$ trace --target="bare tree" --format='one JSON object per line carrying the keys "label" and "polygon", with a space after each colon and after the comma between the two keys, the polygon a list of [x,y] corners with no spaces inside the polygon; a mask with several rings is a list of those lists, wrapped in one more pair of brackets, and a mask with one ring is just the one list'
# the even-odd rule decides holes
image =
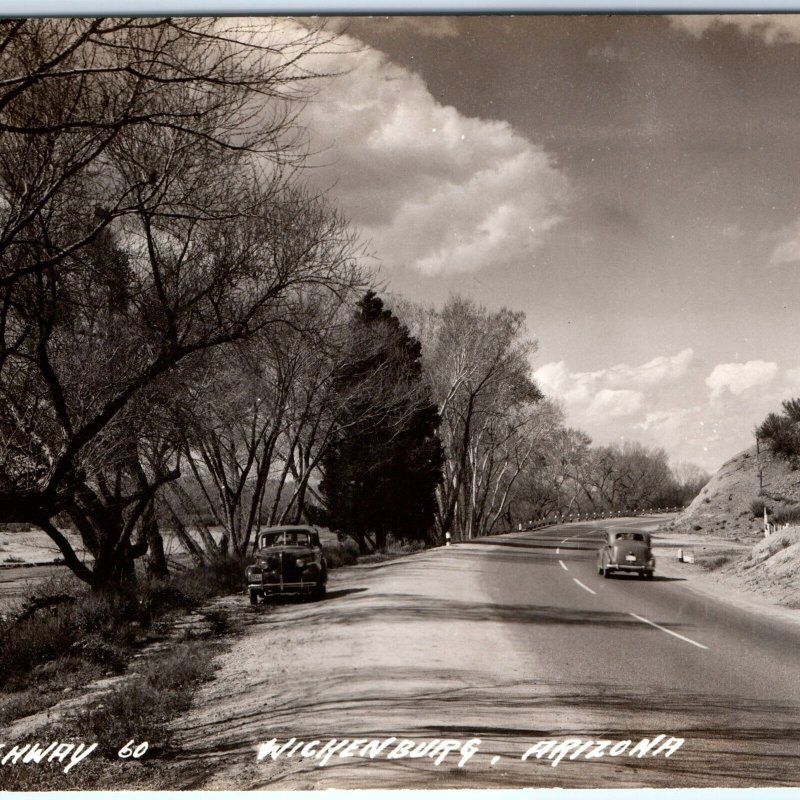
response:
{"label": "bare tree", "polygon": [[[197,381],[190,412],[181,425],[184,458],[196,488],[195,499],[179,484],[170,488],[170,509],[182,536],[189,534],[186,517],[197,527],[207,517],[223,529],[222,539],[215,539],[204,530],[195,550],[199,557],[214,557],[229,548],[242,555],[262,525],[284,521],[294,508],[296,517],[302,515],[305,490],[324,450],[331,421],[331,391],[338,357],[337,321],[363,283],[363,274],[356,269],[350,272],[351,287],[340,286],[335,293],[319,285],[297,303],[292,324],[275,324],[264,334],[224,352],[206,369],[206,377]],[[339,255],[347,258],[346,247]]]}
{"label": "bare tree", "polygon": [[[30,522],[47,530],[76,574],[98,587],[115,583],[136,551],[130,542],[143,516],[150,514],[154,493],[177,474],[177,462],[169,448],[153,448],[150,460],[130,443],[146,437],[150,409],[185,370],[196,369],[206,354],[255,335],[273,325],[290,324],[296,299],[313,285],[349,286],[351,266],[347,260],[319,258],[320,238],[299,234],[316,212],[307,195],[289,190],[284,164],[298,156],[291,104],[311,74],[302,68],[303,57],[321,45],[318,32],[298,28],[283,40],[219,25],[215,20],[158,20],[5,21],[0,28],[0,395],[0,520]],[[68,512],[94,559],[93,567],[82,563],[52,520],[59,512]]]}
{"label": "bare tree", "polygon": [[475,513],[483,521],[494,475],[507,473],[511,462],[527,450],[524,444],[519,451],[513,445],[507,452],[508,460],[495,448],[513,439],[521,423],[512,421],[517,411],[540,400],[542,396],[531,380],[530,359],[536,344],[524,338],[524,314],[503,309],[492,313],[468,300],[457,296],[450,299],[441,311],[418,309],[405,313],[413,332],[423,343],[423,356],[428,379],[441,417],[440,434],[445,453],[444,478],[438,492],[437,527],[440,537],[455,527],[461,535],[470,536],[476,529]]}

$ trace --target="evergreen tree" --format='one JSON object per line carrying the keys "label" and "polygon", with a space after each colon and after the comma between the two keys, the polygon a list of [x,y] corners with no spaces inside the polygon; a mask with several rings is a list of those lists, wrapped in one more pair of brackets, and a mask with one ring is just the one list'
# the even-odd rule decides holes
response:
{"label": "evergreen tree", "polygon": [[328,524],[353,536],[363,552],[384,548],[388,533],[403,539],[428,539],[434,522],[436,487],[441,479],[443,458],[442,447],[436,431],[440,419],[422,376],[421,345],[371,290],[360,301],[349,332],[349,341],[337,381],[337,431],[335,440],[323,461],[320,489],[326,502]]}

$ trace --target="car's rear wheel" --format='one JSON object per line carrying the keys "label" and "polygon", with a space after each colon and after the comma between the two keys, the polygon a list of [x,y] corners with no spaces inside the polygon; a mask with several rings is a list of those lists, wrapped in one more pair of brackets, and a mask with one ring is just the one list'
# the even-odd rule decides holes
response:
{"label": "car's rear wheel", "polygon": [[250,589],[249,592],[250,605],[257,605],[259,601],[259,595],[256,590]]}
{"label": "car's rear wheel", "polygon": [[645,578],[648,579],[648,580],[653,578],[653,574],[654,574],[652,571],[648,571],[644,573]]}

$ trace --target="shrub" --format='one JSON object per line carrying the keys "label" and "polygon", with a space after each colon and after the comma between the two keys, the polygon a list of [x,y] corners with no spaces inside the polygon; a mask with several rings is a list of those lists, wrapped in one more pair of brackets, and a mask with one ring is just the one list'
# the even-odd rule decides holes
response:
{"label": "shrub", "polygon": [[88,661],[105,664],[114,669],[121,669],[127,659],[123,651],[131,643],[131,619],[136,620],[135,603],[128,597],[109,597],[94,594],[70,575],[51,578],[36,586],[28,600],[17,609],[16,615],[0,624],[0,687],[14,676],[26,673],[36,667],[69,654],[85,655]]}
{"label": "shrub", "polygon": [[356,542],[349,538],[341,541],[323,543],[323,553],[329,569],[356,564],[360,553],[359,547]]}
{"label": "shrub", "polygon": [[104,696],[92,707],[79,710],[65,721],[63,735],[83,740],[107,743],[110,750],[105,754],[113,757],[121,744],[131,739],[152,742],[166,735],[165,724],[171,717],[189,707],[194,687],[199,683],[210,679],[213,674],[212,654],[206,645],[183,643],[166,653],[152,658],[144,665],[141,675],[125,682]]}
{"label": "shrub", "polygon": [[700,564],[703,569],[711,571],[717,569],[726,564],[730,561],[729,556],[723,555],[718,555],[716,556],[711,556],[700,560]]}
{"label": "shrub", "polygon": [[[13,617],[0,621],[0,687],[42,665],[68,655],[80,657],[84,662],[102,665],[115,672],[123,671],[142,628],[150,625],[153,619],[174,608],[194,608],[214,596],[243,589],[246,559],[229,555],[209,567],[189,569],[164,580],[141,576],[134,594],[108,596],[95,594],[70,574],[51,578],[37,585],[26,602],[19,607]],[[212,630],[223,629],[222,621],[210,620]]]}
{"label": "shrub", "polygon": [[145,575],[140,579],[137,590],[140,605],[149,620],[170,608],[194,608],[214,596],[239,592],[244,589],[245,569],[250,561],[247,557],[228,554],[217,558],[212,564],[176,571],[169,578],[158,578]]}
{"label": "shrub", "polygon": [[765,500],[759,497],[751,502],[750,507],[752,514],[754,518],[763,518],[764,512],[766,507],[767,514],[772,514],[772,507],[767,505]]}
{"label": "shrub", "polygon": [[791,524],[800,523],[800,504],[786,504],[776,509],[772,521],[776,524],[782,525],[786,523]]}
{"label": "shrub", "polygon": [[783,402],[783,414],[769,413],[757,430],[757,436],[764,440],[771,451],[777,455],[793,463],[800,455],[800,419],[797,415],[800,411],[800,401],[794,399]]}

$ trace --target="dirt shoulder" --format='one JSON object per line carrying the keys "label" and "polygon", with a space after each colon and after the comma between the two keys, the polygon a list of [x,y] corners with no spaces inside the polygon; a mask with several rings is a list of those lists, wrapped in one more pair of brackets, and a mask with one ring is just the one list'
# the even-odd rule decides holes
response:
{"label": "dirt shoulder", "polygon": [[[777,532],[753,545],[730,542],[721,538],[660,531],[655,535],[655,550],[658,571],[670,577],[679,577],[688,581],[688,586],[694,591],[714,597],[747,609],[800,624],[800,528],[788,528]],[[693,563],[682,562],[677,556],[682,549],[684,557],[693,558]]]}
{"label": "dirt shoulder", "polygon": [[[443,707],[441,715],[455,731],[469,729],[477,709],[448,701],[467,691],[497,687],[498,680],[518,680],[534,666],[521,661],[499,628],[478,617],[453,624],[448,607],[489,603],[478,572],[470,569],[462,546],[421,553],[380,564],[344,568],[331,575],[328,599],[321,603],[300,603],[242,609],[258,620],[234,649],[220,657],[215,681],[201,688],[190,712],[173,722],[177,750],[184,754],[174,771],[179,788],[226,789],[312,789],[332,785],[342,789],[370,785],[370,763],[359,764],[357,783],[337,767],[320,770],[313,760],[256,761],[259,744],[270,739],[383,738],[390,734],[418,740],[434,735],[420,727],[419,703]],[[394,785],[405,788],[459,786],[458,758],[452,757],[442,767],[410,770],[408,760],[381,762],[381,786],[392,785],[391,773],[396,773]],[[502,727],[502,704],[495,709],[481,709],[482,718],[492,717]],[[487,667],[487,651],[496,655],[496,667]]]}

